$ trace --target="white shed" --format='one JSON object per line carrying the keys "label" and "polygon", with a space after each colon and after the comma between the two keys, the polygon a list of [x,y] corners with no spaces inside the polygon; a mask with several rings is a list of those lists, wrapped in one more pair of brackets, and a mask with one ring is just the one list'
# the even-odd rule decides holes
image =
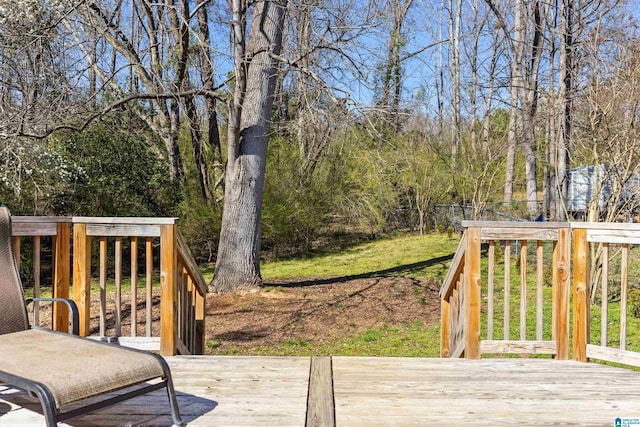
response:
{"label": "white shed", "polygon": [[622,196],[619,204],[624,204],[630,201],[625,210],[636,210],[640,197],[640,176],[634,172],[631,177],[617,176],[616,169],[605,165],[594,165],[592,166],[586,166],[573,169],[569,172],[569,185],[567,203],[567,210],[573,213],[586,212],[588,208],[590,201],[597,197],[600,210],[604,211],[610,208],[610,201],[615,188],[619,188],[620,181],[628,178],[626,183],[622,189]]}

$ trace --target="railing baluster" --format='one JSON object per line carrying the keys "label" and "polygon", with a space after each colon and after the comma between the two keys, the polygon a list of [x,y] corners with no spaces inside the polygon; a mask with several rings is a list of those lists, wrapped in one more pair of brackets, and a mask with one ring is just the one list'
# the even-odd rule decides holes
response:
{"label": "railing baluster", "polygon": [[451,320],[452,318],[451,327],[452,329],[451,334],[450,347],[452,352],[452,357],[460,357],[453,354],[457,347],[458,330],[458,326],[460,313],[458,303],[458,292],[457,288],[453,290],[451,298]]}
{"label": "railing baluster", "polygon": [[178,323],[177,336],[179,341],[184,341],[184,326],[183,315],[184,311],[183,302],[184,298],[183,289],[183,273],[181,269],[178,275],[177,290],[177,325]]}
{"label": "railing baluster", "polygon": [[130,291],[131,303],[131,328],[130,335],[134,338],[137,334],[137,295],[138,273],[138,242],[137,237],[133,236],[130,240],[131,252],[131,287]]}
{"label": "railing baluster", "polygon": [[190,318],[189,324],[190,330],[190,346],[192,354],[196,354],[196,296],[197,292],[195,286],[191,277],[189,277],[190,289],[190,312],[189,310]]}
{"label": "railing baluster", "polygon": [[188,294],[188,286],[186,274],[186,271],[183,267],[182,274],[182,285],[181,287],[183,296],[182,303],[182,317],[183,339],[183,343],[188,346],[188,323],[189,319],[188,312]]}
{"label": "railing baluster", "polygon": [[505,240],[504,257],[504,305],[503,309],[504,315],[503,324],[504,322],[503,335],[503,340],[510,340],[510,282],[510,269],[511,247],[511,243],[509,240]]}
{"label": "railing baluster", "polygon": [[493,340],[494,318],[494,281],[495,259],[495,240],[489,241],[488,258],[488,281],[487,285],[488,289],[487,324],[487,340]]}
{"label": "railing baluster", "polygon": [[457,346],[458,337],[459,331],[459,327],[458,325],[460,318],[459,299],[458,292],[459,294],[458,287],[453,289],[452,296],[451,312],[452,322],[452,329],[451,340],[450,345],[452,352],[456,350]]}
{"label": "railing baluster", "polygon": [[196,354],[204,354],[206,344],[204,335],[206,330],[206,296],[201,294],[196,289],[195,296],[195,300],[196,308],[195,313],[196,333],[196,346],[195,350]]}
{"label": "railing baluster", "polygon": [[[40,295],[40,285],[41,275],[40,268],[41,270],[40,262],[41,240],[39,235],[33,236],[33,264],[34,286],[34,297],[39,299]],[[33,307],[34,319],[34,325],[39,326],[40,322],[39,309],[39,304],[35,303]]]}
{"label": "railing baluster", "polygon": [[[71,269],[71,222],[61,222],[56,225],[53,260],[54,260],[53,273],[54,278],[53,287],[53,296],[57,298],[69,298]],[[63,303],[53,303],[53,329],[62,332],[69,332],[69,311],[67,305]]]}
{"label": "railing baluster", "polygon": [[188,276],[185,268],[183,271],[183,288],[184,296],[183,311],[184,315],[183,320],[184,326],[184,343],[189,349],[189,342],[190,338],[189,334],[190,330],[189,328],[190,316],[189,308],[190,304],[190,292],[189,287]]}
{"label": "railing baluster", "polygon": [[107,236],[101,236],[99,246],[100,269],[99,276],[99,286],[100,290],[99,295],[100,300],[99,301],[100,306],[99,321],[100,336],[106,336],[106,326],[107,304],[106,290],[107,262]]}
{"label": "railing baluster", "polygon": [[441,319],[440,342],[440,358],[446,358],[450,357],[450,351],[451,329],[451,325],[453,317],[450,312],[451,306],[448,299],[442,296],[441,301]]}
{"label": "railing baluster", "polygon": [[152,294],[152,286],[153,264],[153,249],[152,245],[153,241],[152,237],[147,237],[146,242],[146,336],[149,337],[152,335],[152,319],[153,321],[152,312],[153,305]]}
{"label": "railing baluster", "polygon": [[115,333],[116,337],[121,337],[122,306],[121,298],[122,274],[122,237],[117,235],[115,242]]}
{"label": "railing baluster", "polygon": [[601,338],[600,345],[606,347],[608,342],[608,276],[609,254],[609,244],[605,242],[606,243],[602,243],[602,258],[601,299]]}
{"label": "railing baluster", "polygon": [[80,320],[79,325],[80,336],[88,336],[90,331],[90,291],[91,269],[91,236],[87,236],[87,224],[77,223],[74,226],[73,262],[74,266],[73,281],[73,290],[74,300],[78,307]]}
{"label": "railing baluster", "polygon": [[622,246],[621,275],[621,288],[620,311],[620,350],[626,350],[627,324],[627,306],[628,284],[628,261],[629,245],[625,243]]}
{"label": "railing baluster", "polygon": [[187,320],[186,324],[187,332],[187,346],[192,354],[194,352],[193,345],[193,335],[194,317],[192,293],[193,290],[191,281],[187,274],[185,268],[185,273],[187,293]]}
{"label": "railing baluster", "polygon": [[544,260],[543,241],[537,241],[537,249],[536,258],[537,262],[536,267],[536,340],[542,341],[543,337],[543,292],[544,270]]}
{"label": "railing baluster", "polygon": [[193,334],[195,322],[194,310],[193,301],[193,288],[191,280],[187,274],[186,280],[187,278],[187,286],[188,292],[187,290],[188,300],[188,319],[187,323],[188,333],[188,346],[192,354],[193,352],[193,340],[194,334]]}
{"label": "railing baluster", "polygon": [[520,340],[525,341],[526,339],[527,298],[527,241],[523,239],[520,243],[520,292]]}

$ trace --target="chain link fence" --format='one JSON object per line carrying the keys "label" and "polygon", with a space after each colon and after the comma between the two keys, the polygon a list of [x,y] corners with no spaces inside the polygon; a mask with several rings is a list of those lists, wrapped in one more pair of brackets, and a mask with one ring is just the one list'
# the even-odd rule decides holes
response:
{"label": "chain link fence", "polygon": [[[509,204],[501,202],[489,202],[476,205],[468,204],[435,204],[432,214],[432,222],[437,229],[445,229],[451,226],[456,232],[463,232],[462,221],[468,220],[487,221],[518,221],[545,220],[541,217],[531,217],[527,211],[527,201],[514,201]],[[542,201],[536,201],[538,207],[537,212],[542,212]]]}

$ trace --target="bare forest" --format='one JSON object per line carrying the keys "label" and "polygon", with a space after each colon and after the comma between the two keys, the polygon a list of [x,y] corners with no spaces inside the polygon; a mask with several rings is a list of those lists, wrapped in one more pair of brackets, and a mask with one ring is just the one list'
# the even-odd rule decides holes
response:
{"label": "bare forest", "polygon": [[[357,235],[371,238],[396,229],[423,232],[450,225],[446,212],[460,211],[465,219],[497,218],[630,221],[639,215],[640,161],[640,38],[637,0],[531,0],[226,0],[2,0],[0,8],[0,203],[23,215],[176,216],[197,259],[217,262],[211,290],[229,292],[261,286],[260,256],[282,256],[327,245],[333,238]],[[571,172],[594,166],[601,173],[579,213],[570,202]]]}

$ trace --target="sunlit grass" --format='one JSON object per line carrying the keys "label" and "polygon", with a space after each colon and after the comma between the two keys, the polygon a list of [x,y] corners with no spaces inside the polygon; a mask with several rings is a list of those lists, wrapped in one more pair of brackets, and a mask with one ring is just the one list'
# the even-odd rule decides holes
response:
{"label": "sunlit grass", "polygon": [[408,235],[401,235],[356,245],[344,250],[333,253],[314,254],[289,259],[263,262],[261,269],[263,279],[325,278],[363,275],[396,276],[443,279],[458,244],[458,238],[450,239],[444,234],[429,234],[424,236]]}
{"label": "sunlit grass", "polygon": [[[346,336],[320,344],[315,344],[301,338],[291,339],[276,347],[270,346],[258,347],[251,353],[258,355],[305,356],[316,356],[329,355],[352,356],[403,357],[439,357],[439,326],[426,327],[419,322],[407,323],[398,326],[390,326],[386,325],[376,328],[368,329],[352,336]],[[228,354],[238,354],[238,350],[231,349]]]}

